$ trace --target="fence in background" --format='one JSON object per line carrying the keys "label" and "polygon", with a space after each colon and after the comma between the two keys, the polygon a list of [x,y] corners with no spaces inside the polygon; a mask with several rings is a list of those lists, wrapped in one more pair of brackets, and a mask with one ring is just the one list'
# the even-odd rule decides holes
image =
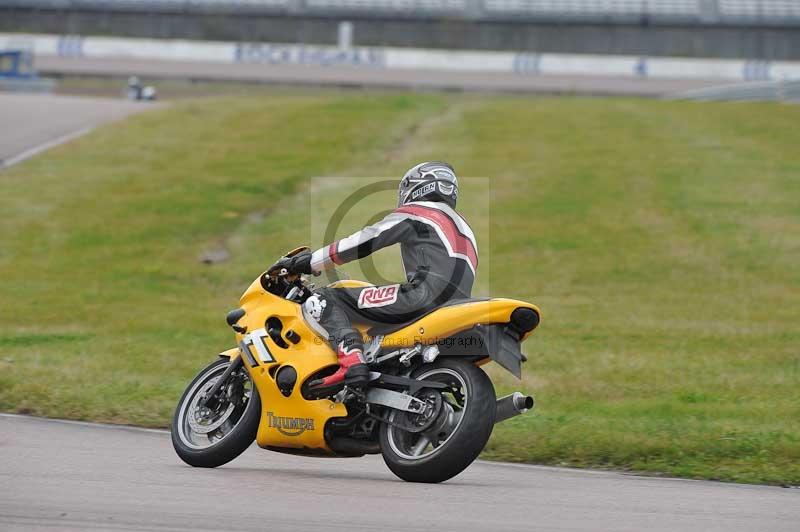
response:
{"label": "fence in background", "polygon": [[794,103],[800,103],[800,80],[779,80],[777,81],[756,82],[745,84],[736,84],[692,90],[676,95],[673,99],[683,99],[703,101],[778,101]]}
{"label": "fence in background", "polygon": [[394,17],[427,19],[434,18],[546,22],[625,23],[648,23],[659,24],[682,23],[710,25],[752,25],[789,26],[800,25],[800,0],[0,0],[0,7],[71,10],[104,10],[111,11],[208,13],[255,12],[263,14],[333,17],[348,16],[366,18]]}
{"label": "fence in background", "polygon": [[800,62],[784,61],[758,61],[725,59],[568,54],[424,49],[420,48],[364,47],[341,48],[337,47],[272,43],[248,43],[80,36],[74,35],[0,34],[0,49],[26,50],[37,55],[71,58],[105,58],[162,61],[196,61],[208,63],[234,63],[250,65],[255,69],[270,65],[303,65],[398,70],[420,70],[491,73],[510,73],[523,76],[558,75],[584,75],[621,78],[657,79],[688,79],[745,81],[800,80]]}

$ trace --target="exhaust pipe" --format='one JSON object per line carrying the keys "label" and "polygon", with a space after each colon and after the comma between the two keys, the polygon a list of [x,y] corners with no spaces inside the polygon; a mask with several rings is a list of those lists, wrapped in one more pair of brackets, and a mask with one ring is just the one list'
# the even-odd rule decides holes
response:
{"label": "exhaust pipe", "polygon": [[496,411],[495,424],[524,413],[533,408],[535,403],[533,396],[526,396],[519,392],[515,392],[511,394],[498,399],[496,403]]}
{"label": "exhaust pipe", "polygon": [[361,456],[365,454],[380,454],[380,444],[377,442],[371,442],[344,437],[335,437],[328,444],[333,451],[339,453]]}

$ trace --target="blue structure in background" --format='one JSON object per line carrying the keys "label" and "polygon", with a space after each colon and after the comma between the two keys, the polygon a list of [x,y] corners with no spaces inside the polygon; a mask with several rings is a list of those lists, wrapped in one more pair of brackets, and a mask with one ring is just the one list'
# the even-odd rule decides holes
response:
{"label": "blue structure in background", "polygon": [[33,66],[33,56],[30,51],[20,50],[0,50],[0,78],[6,79],[27,80],[36,80],[37,76]]}
{"label": "blue structure in background", "polygon": [[54,87],[53,80],[39,77],[34,67],[34,58],[32,50],[22,49],[0,50],[0,90],[27,92],[50,92]]}

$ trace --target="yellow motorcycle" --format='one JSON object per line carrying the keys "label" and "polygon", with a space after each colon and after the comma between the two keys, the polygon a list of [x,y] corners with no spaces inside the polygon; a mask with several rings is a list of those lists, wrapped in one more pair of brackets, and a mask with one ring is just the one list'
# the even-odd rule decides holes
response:
{"label": "yellow motorcycle", "polygon": [[[524,357],[519,346],[540,323],[540,311],[535,305],[512,299],[464,299],[451,301],[408,323],[375,326],[357,325],[365,341],[364,354],[371,373],[367,385],[328,390],[320,397],[307,384],[331,374],[338,368],[336,354],[322,334],[304,314],[304,302],[314,289],[303,276],[272,276],[265,272],[251,284],[240,300],[240,307],[227,314],[227,323],[234,329],[238,347],[220,353],[219,358],[201,371],[185,390],[175,411],[171,430],[174,447],[181,460],[195,467],[217,467],[234,459],[256,441],[259,446],[272,451],[311,456],[355,457],[381,453],[389,469],[405,481],[440,483],[460,473],[478,457],[492,433],[494,424],[532,409],[534,399],[519,392],[497,399],[492,382],[480,366],[493,360],[519,378]],[[335,282],[333,286],[367,286],[364,282],[350,280]],[[308,248],[297,248],[289,256]]]}

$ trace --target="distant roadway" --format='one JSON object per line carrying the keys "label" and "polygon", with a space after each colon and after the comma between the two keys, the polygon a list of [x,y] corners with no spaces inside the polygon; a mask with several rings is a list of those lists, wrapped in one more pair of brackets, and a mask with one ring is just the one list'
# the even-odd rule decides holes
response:
{"label": "distant roadway", "polygon": [[637,476],[627,474],[493,463],[480,461],[449,482],[437,485],[404,483],[392,475],[379,456],[346,459],[304,458],[263,451],[254,446],[232,463],[214,470],[192,468],[183,464],[174,453],[167,432],[57,421],[0,414],[0,531],[154,530],[159,531],[368,531],[393,530],[473,532],[525,531],[708,532],[797,532],[800,521],[800,490]]}
{"label": "distant roadway", "polygon": [[120,119],[131,114],[148,108],[148,105],[122,99],[92,98],[43,94],[0,93],[0,170],[6,167],[38,154],[46,149],[80,135],[103,123]]}
{"label": "distant roadway", "polygon": [[75,58],[51,56],[36,56],[36,66],[43,75],[66,75],[125,76],[136,75],[146,78],[212,80],[229,80],[278,84],[353,87],[367,86],[424,90],[467,90],[530,93],[608,95],[624,95],[658,97],[721,84],[720,80],[672,80],[645,78],[603,77],[575,75],[524,75],[513,73],[493,73],[361,68],[345,66],[281,65],[249,63],[232,63],[163,61],[111,58]]}
{"label": "distant roadway", "polygon": [[[665,80],[571,76],[531,76],[497,73],[493,74],[374,69],[340,66],[272,65],[153,61],[125,59],[96,59],[37,56],[37,67],[42,75],[75,76],[120,76],[138,75],[148,81],[153,79],[228,80],[243,82],[343,87],[375,87],[422,90],[489,91],[527,93],[648,96],[657,97],[714,85],[719,82],[699,80]],[[83,134],[98,125],[153,107],[152,104],[128,101],[120,97],[114,99],[41,94],[0,93],[0,115],[4,126],[0,132],[0,170]]]}

